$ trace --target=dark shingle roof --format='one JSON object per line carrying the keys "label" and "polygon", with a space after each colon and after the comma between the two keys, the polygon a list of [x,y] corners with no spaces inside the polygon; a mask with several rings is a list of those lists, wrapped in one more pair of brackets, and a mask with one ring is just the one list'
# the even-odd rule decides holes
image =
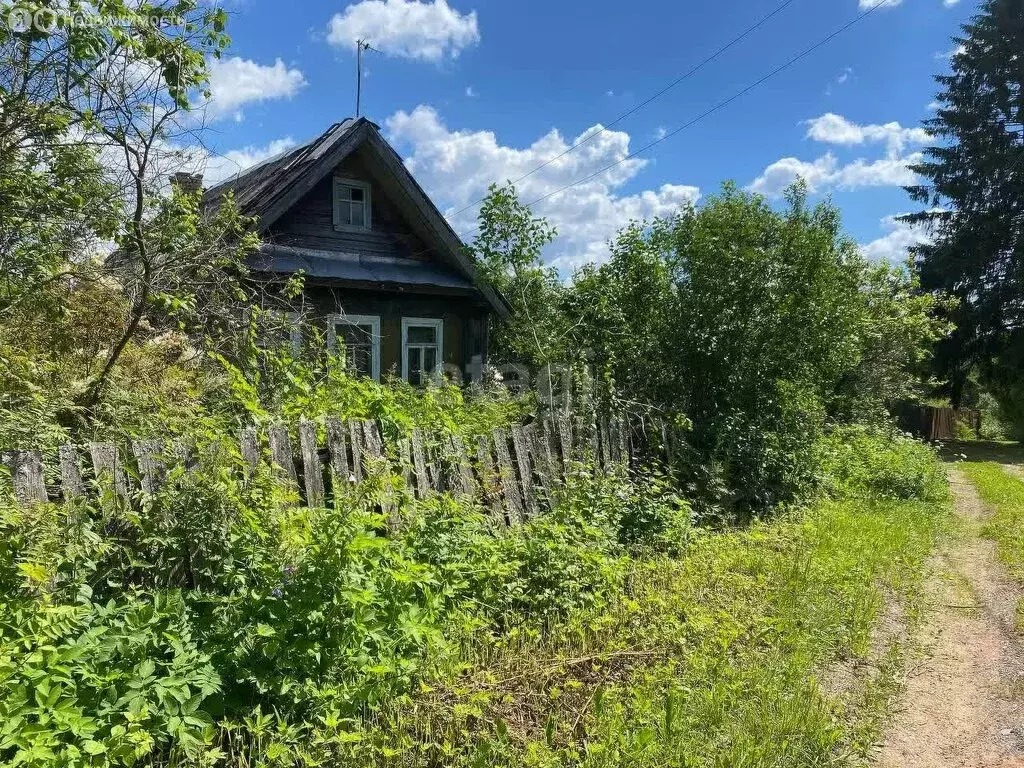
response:
{"label": "dark shingle roof", "polygon": [[318,137],[252,166],[207,190],[204,195],[204,204],[213,206],[229,191],[233,191],[236,205],[241,213],[247,216],[261,216],[275,200],[308,170],[312,168],[345,136],[363,119],[348,119],[333,125]]}
{"label": "dark shingle roof", "polygon": [[[381,135],[377,125],[361,117],[336,123],[315,139],[262,162],[207,190],[204,195],[204,205],[208,208],[215,207],[230,190],[241,214],[257,218],[259,231],[263,231],[294,204],[311,185],[324,176],[355,148],[365,145],[381,162],[386,173],[397,182],[401,195],[420,216],[423,236],[433,247],[440,260],[463,276],[482,293],[488,302],[501,317],[509,317],[510,308],[506,300],[482,277],[460,238],[406,168],[401,158]],[[320,265],[333,270],[337,267]]]}

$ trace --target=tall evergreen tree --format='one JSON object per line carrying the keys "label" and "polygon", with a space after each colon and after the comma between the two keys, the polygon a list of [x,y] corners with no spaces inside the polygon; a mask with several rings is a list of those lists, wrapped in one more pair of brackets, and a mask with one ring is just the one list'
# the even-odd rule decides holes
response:
{"label": "tall evergreen tree", "polygon": [[972,368],[1005,399],[1024,396],[1024,387],[1013,387],[1012,382],[1024,380],[1024,0],[986,0],[955,42],[958,46],[951,58],[951,74],[938,75],[940,109],[925,125],[937,143],[925,151],[926,160],[912,167],[927,183],[907,189],[913,198],[928,209],[905,218],[909,220],[934,225],[935,242],[917,249],[916,260],[924,290],[955,295],[960,305],[952,313],[958,329],[937,351],[938,372],[950,382],[953,402],[960,401],[966,379]]}

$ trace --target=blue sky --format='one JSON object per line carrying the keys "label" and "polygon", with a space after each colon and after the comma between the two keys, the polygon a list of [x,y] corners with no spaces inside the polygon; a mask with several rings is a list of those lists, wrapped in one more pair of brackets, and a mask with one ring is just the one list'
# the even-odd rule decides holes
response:
{"label": "blue sky", "polygon": [[[362,113],[379,124],[438,205],[449,214],[478,199],[489,182],[517,178],[658,91],[781,4],[783,0],[734,0],[730,2],[560,2],[477,0],[364,0],[354,3],[233,0],[229,29],[234,45],[214,68],[206,143],[215,153],[207,173],[213,179],[310,137],[355,111],[354,37],[363,35],[381,52],[367,52]],[[823,48],[706,119],[588,182],[544,200],[537,207],[562,233],[546,257],[565,271],[584,261],[603,259],[606,239],[632,217],[665,214],[683,202],[708,196],[727,178],[775,198],[798,173],[808,179],[817,199],[829,194],[841,209],[846,228],[872,258],[898,258],[920,234],[886,218],[912,208],[900,185],[912,179],[905,166],[924,145],[919,126],[935,96],[934,73],[947,69],[952,36],[976,8],[970,0],[883,0],[884,4]],[[753,82],[863,12],[875,0],[793,0],[783,11],[712,63],[646,107],[523,181],[519,188],[527,202],[591,174],[688,121]],[[472,235],[473,211],[449,218],[468,239]]]}

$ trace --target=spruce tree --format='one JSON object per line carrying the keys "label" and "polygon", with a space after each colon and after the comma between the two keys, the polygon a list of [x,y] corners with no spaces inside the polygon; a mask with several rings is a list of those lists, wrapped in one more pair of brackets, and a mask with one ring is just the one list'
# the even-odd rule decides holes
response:
{"label": "spruce tree", "polygon": [[928,209],[904,218],[908,220],[932,224],[935,242],[918,248],[915,258],[924,290],[957,296],[960,306],[951,312],[958,329],[937,351],[938,373],[950,382],[953,401],[958,405],[967,376],[974,369],[1003,400],[1024,397],[1024,387],[1012,383],[1024,381],[1024,0],[987,0],[954,41],[958,46],[951,58],[951,74],[938,75],[940,109],[924,124],[937,143],[925,151],[925,160],[911,168],[924,179],[923,185],[907,188],[913,198]]}

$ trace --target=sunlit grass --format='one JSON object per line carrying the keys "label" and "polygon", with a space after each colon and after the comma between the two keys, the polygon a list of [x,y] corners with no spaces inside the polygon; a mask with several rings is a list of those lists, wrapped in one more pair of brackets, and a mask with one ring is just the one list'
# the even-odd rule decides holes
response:
{"label": "sunlit grass", "polygon": [[998,557],[1017,580],[1024,581],[1024,479],[996,463],[985,462],[981,463],[966,463],[961,466],[977,489],[983,501],[992,507],[993,514],[983,527],[983,535],[996,540]]}

